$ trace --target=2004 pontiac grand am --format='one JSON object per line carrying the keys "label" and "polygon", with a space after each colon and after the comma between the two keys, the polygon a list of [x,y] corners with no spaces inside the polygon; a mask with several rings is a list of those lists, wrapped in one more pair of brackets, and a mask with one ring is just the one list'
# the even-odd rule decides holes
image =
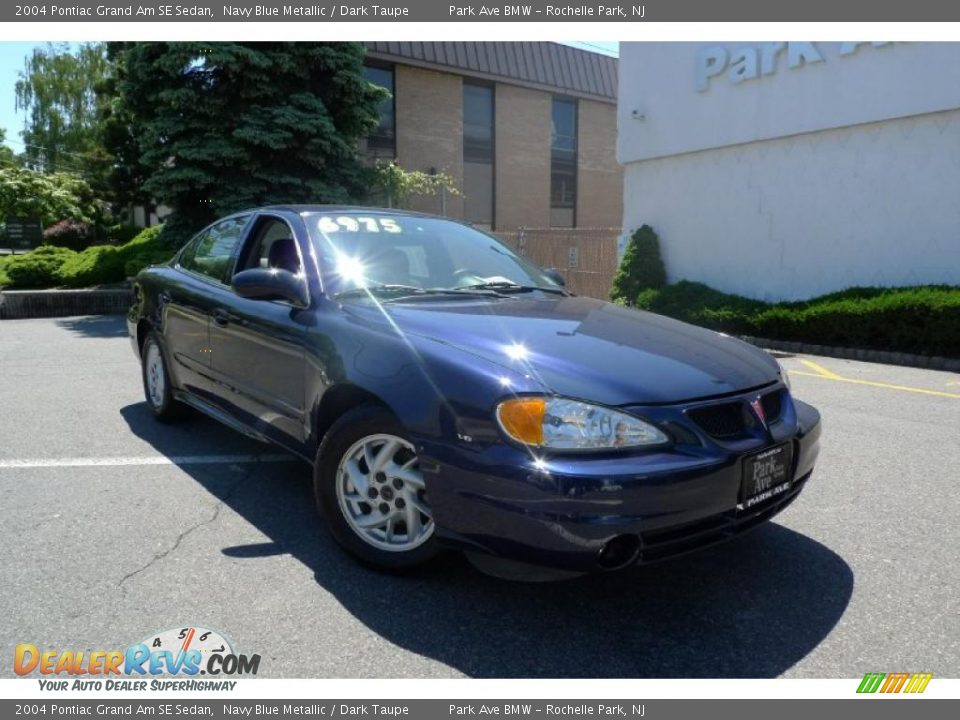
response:
{"label": "2004 pontiac grand am", "polygon": [[425,562],[444,545],[564,570],[614,569],[668,557],[720,541],[771,518],[797,497],[810,477],[820,447],[818,411],[792,397],[786,375],[771,355],[722,334],[566,292],[557,272],[538,268],[493,237],[456,221],[400,211],[320,206],[277,206],[236,213],[204,229],[168,263],[139,274],[127,325],[142,367],[146,400],[158,420],[174,420],[188,405],[260,440],[269,440],[312,463],[316,501],[336,541],[351,554],[374,566],[397,569]]}

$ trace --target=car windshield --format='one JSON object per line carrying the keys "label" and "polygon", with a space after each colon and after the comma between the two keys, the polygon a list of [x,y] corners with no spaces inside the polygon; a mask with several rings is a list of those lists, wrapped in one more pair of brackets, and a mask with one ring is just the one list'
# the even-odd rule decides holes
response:
{"label": "car windshield", "polygon": [[376,212],[313,212],[304,216],[321,263],[324,285],[330,295],[375,295],[386,300],[411,297],[500,295],[506,293],[563,292],[562,288],[543,271],[492,236],[456,222],[443,219]]}

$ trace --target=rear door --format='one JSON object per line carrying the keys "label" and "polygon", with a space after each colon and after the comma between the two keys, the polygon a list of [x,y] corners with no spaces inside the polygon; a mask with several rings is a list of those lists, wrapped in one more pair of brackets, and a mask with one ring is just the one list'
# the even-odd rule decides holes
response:
{"label": "rear door", "polygon": [[162,308],[164,337],[178,387],[211,399],[210,393],[217,394],[210,375],[211,358],[210,327],[211,314],[217,305],[217,298],[249,217],[245,215],[229,218],[205,229],[186,245],[176,259],[177,280],[162,287],[158,300]]}
{"label": "rear door", "polygon": [[[244,421],[270,437],[298,450],[304,439],[305,413],[305,346],[308,322],[313,315],[308,308],[296,306],[286,301],[241,298],[225,287],[218,295],[211,322],[212,372],[217,381],[229,388],[229,401]],[[253,268],[274,268],[302,274],[306,249],[291,223],[282,215],[263,211],[253,222],[237,261],[235,272]]]}

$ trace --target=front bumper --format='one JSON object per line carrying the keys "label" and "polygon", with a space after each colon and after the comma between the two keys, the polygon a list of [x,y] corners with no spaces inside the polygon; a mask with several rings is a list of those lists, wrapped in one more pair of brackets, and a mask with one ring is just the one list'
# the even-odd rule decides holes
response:
{"label": "front bumper", "polygon": [[[701,436],[697,443],[678,444],[668,450],[607,456],[556,456],[539,458],[525,449],[495,443],[477,450],[441,443],[422,443],[421,460],[439,538],[447,544],[533,564],[582,571],[609,568],[605,547],[616,538],[625,538],[637,551],[616,566],[657,561],[729,539],[776,515],[794,500],[805,487],[819,453],[820,417],[815,408],[793,399],[789,412],[760,436],[727,443],[712,442]],[[737,509],[744,459],[765,447],[783,443],[792,444],[790,484],[784,492],[748,509]]]}

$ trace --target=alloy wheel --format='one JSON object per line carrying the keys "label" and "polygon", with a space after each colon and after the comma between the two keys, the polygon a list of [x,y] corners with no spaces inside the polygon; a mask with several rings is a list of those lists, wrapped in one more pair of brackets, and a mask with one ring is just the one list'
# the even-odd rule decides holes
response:
{"label": "alloy wheel", "polygon": [[343,515],[351,529],[364,541],[379,549],[394,552],[410,551],[426,542],[433,535],[434,525],[425,490],[425,483],[419,467],[419,460],[411,443],[397,436],[389,434],[375,434],[363,438],[353,444],[343,456],[338,467],[336,486],[337,497]]}
{"label": "alloy wheel", "polygon": [[148,346],[145,360],[146,368],[147,391],[148,397],[151,403],[155,408],[159,408],[163,405],[165,388],[165,379],[162,356],[159,347],[155,342],[151,342]]}

